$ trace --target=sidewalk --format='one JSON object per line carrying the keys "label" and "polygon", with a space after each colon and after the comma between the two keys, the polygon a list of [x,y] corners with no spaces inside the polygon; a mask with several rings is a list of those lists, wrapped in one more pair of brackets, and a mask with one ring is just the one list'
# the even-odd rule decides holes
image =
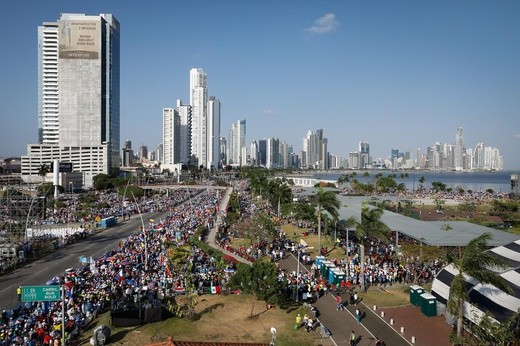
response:
{"label": "sidewalk", "polygon": [[[217,213],[217,218],[214,227],[210,231],[207,237],[206,242],[211,247],[220,251],[225,254],[230,256],[234,258],[238,261],[245,264],[252,265],[252,263],[243,258],[224,249],[217,245],[215,240],[218,229],[222,223],[221,212]],[[219,210],[226,210],[228,206],[231,193],[232,193],[233,189],[232,187],[228,187],[225,191],[223,196],[219,205]]]}

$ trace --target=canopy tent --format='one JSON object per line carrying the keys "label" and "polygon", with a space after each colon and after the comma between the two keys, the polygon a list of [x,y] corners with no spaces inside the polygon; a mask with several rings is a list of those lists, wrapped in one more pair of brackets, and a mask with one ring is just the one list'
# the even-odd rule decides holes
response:
{"label": "canopy tent", "polygon": [[[519,311],[520,307],[520,239],[515,242],[488,250],[492,252],[497,256],[503,258],[509,267],[500,274],[509,284],[513,291],[511,295],[504,292],[492,285],[479,283],[474,279],[468,276],[466,278],[469,294],[469,298],[464,307],[464,317],[477,324],[485,312],[490,313],[493,318],[500,322],[505,320],[510,316]],[[436,297],[438,302],[446,305],[449,297],[450,289],[454,277],[459,274],[458,270],[451,264],[441,270],[434,280],[432,286],[432,294]]]}

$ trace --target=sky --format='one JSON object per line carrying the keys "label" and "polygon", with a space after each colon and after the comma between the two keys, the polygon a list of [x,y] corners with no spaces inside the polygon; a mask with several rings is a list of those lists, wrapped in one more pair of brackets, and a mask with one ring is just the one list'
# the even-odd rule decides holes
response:
{"label": "sky", "polygon": [[37,27],[47,21],[58,21],[60,13],[113,14],[121,24],[121,143],[128,139],[135,150],[144,144],[152,151],[162,140],[162,108],[175,107],[177,98],[189,104],[189,70],[194,67],[203,68],[207,74],[209,95],[221,100],[221,136],[228,137],[232,123],[246,118],[248,151],[251,140],[274,136],[292,145],[295,152],[301,152],[303,138],[309,130],[323,129],[330,153],[347,158],[349,152],[357,150],[359,141],[369,141],[371,157],[387,158],[392,148],[411,152],[413,159],[418,148],[423,152],[436,142],[455,143],[456,128],[464,129],[464,145],[472,149],[480,142],[499,149],[506,169],[520,170],[520,1],[421,1],[245,0],[151,1],[95,0],[83,1],[1,0],[0,5],[0,39],[3,47],[0,56],[0,156],[18,156],[27,154],[27,144],[37,142]]}

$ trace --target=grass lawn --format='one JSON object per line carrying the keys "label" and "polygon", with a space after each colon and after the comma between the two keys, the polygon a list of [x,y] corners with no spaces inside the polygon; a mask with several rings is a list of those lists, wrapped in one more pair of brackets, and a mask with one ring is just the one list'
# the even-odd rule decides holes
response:
{"label": "grass lawn", "polygon": [[[192,320],[185,318],[171,318],[164,321],[135,327],[123,328],[111,327],[112,333],[108,341],[113,345],[144,345],[166,341],[168,336],[173,336],[174,340],[183,341],[247,342],[256,342],[269,343],[271,339],[270,329],[274,326],[277,330],[277,344],[291,346],[309,346],[322,344],[320,339],[314,339],[313,334],[307,333],[303,330],[293,331],[295,318],[298,313],[305,314],[304,309],[296,305],[293,309],[285,310],[277,308],[266,310],[265,303],[250,295],[205,295],[199,297],[199,302],[196,308],[198,319]],[[92,329],[101,324],[109,325],[109,314],[105,313],[95,321],[91,328],[84,333],[78,345],[89,345],[89,340],[92,335]]]}

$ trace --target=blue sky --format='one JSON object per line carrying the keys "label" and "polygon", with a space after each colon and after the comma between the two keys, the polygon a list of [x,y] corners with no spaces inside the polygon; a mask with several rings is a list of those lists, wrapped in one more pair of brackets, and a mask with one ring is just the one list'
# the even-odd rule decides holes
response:
{"label": "blue sky", "polygon": [[474,148],[479,141],[500,149],[507,169],[520,169],[520,1],[312,1],[245,1],[152,1],[40,1],[1,0],[0,7],[2,53],[0,57],[0,156],[26,155],[26,145],[37,141],[37,28],[43,21],[56,21],[61,13],[114,14],[121,24],[121,142],[129,138],[137,149],[142,143],[153,149],[161,140],[163,107],[174,107],[178,98],[189,103],[189,68],[200,67],[207,73],[209,94],[220,99],[222,104],[221,135],[227,137],[232,123],[240,119],[247,119],[247,141],[273,136],[292,144],[296,153],[302,149],[302,139],[308,130],[322,128],[329,141],[329,152],[344,156],[356,149],[360,140],[368,140],[373,157],[388,157],[392,148],[413,152],[439,142],[454,143],[456,127],[464,127],[464,145]]}

